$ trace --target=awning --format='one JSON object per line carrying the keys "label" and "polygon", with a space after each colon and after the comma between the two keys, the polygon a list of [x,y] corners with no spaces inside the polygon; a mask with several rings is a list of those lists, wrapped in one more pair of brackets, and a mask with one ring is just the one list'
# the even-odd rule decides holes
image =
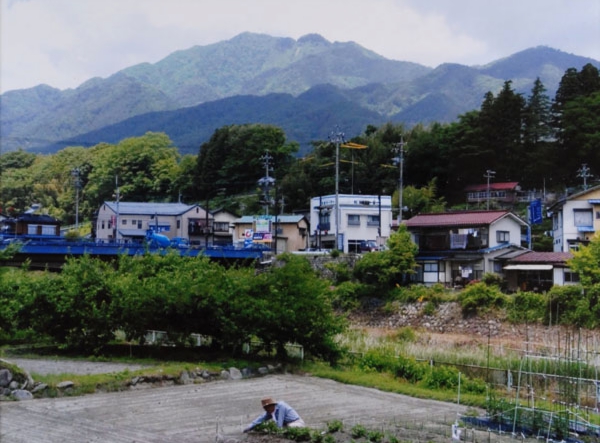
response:
{"label": "awning", "polygon": [[578,232],[586,232],[591,233],[595,232],[595,230],[593,226],[580,226],[577,228]]}
{"label": "awning", "polygon": [[504,267],[503,269],[506,270],[549,270],[553,269],[553,265],[547,264],[521,264],[519,265],[509,265]]}

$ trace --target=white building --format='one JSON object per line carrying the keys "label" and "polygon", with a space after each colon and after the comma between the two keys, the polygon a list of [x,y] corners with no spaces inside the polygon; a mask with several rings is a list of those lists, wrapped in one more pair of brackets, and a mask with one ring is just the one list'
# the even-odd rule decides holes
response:
{"label": "white building", "polygon": [[548,211],[552,213],[553,226],[554,252],[568,252],[574,249],[578,249],[580,245],[587,245],[596,232],[600,232],[600,185],[572,195],[560,200],[550,207]]}
{"label": "white building", "polygon": [[[311,232],[310,239],[311,247],[322,249],[332,249],[336,248],[344,252],[360,252],[361,242],[374,241],[379,245],[384,245],[390,235],[392,220],[392,207],[391,196],[361,195],[337,194],[317,197],[311,198],[310,213]],[[336,205],[337,205],[339,217],[336,219]]]}
{"label": "white building", "polygon": [[96,222],[96,236],[97,240],[114,241],[142,241],[145,237],[148,229],[166,236],[171,239],[178,237],[187,239],[193,244],[208,244],[212,238],[214,218],[212,214],[208,213],[198,205],[189,205],[181,203],[153,203],[131,202],[104,202],[99,209]]}

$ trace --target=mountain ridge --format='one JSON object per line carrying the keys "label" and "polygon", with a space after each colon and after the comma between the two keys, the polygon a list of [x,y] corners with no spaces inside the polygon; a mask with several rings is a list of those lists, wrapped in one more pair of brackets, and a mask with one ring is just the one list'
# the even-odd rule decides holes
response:
{"label": "mountain ridge", "polygon": [[[91,134],[108,134],[111,128],[131,126],[133,135],[144,126],[142,115],[154,119],[157,112],[185,112],[186,108],[210,104],[209,109],[222,114],[232,107],[232,98],[252,95],[289,94],[293,99],[325,83],[337,87],[336,94],[345,98],[349,110],[330,110],[338,122],[358,121],[357,110],[363,113],[362,125],[388,121],[402,121],[408,124],[452,121],[461,113],[477,108],[486,92],[498,92],[505,80],[512,80],[515,91],[527,93],[539,75],[549,94],[553,94],[565,70],[570,67],[578,68],[590,62],[599,67],[600,62],[546,47],[530,48],[478,67],[448,63],[432,68],[409,62],[390,60],[353,42],[330,42],[318,34],[308,34],[297,39],[245,32],[225,41],[174,52],[154,64],[142,63],[123,69],[106,78],[91,78],[76,88],[62,91],[43,85],[21,90],[9,91],[1,95],[0,132],[1,149],[5,151],[20,148],[50,152],[51,147],[64,146],[66,141],[84,138]],[[317,107],[303,100],[308,112],[300,113],[296,124],[288,123],[288,130],[296,134],[294,127],[306,127]],[[239,119],[253,122],[257,112],[244,106],[248,103],[246,98],[240,100],[248,115]],[[162,129],[176,142],[173,126],[165,125]],[[260,110],[261,116],[285,111],[276,107],[269,112]],[[199,146],[206,139],[198,138],[193,144]],[[287,119],[281,116],[269,120],[280,121]],[[138,121],[133,131],[132,120]]]}

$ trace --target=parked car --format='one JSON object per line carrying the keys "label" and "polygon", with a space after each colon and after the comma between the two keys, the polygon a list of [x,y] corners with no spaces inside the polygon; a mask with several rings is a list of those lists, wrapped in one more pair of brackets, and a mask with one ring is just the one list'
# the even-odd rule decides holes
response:
{"label": "parked car", "polygon": [[361,253],[366,252],[371,252],[378,251],[379,247],[375,241],[371,240],[372,241],[361,241],[360,246],[360,251]]}

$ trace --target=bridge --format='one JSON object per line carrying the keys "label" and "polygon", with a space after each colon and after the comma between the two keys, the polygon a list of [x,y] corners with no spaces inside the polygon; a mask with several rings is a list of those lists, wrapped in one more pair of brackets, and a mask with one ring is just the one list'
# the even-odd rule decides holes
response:
{"label": "bridge", "polygon": [[3,265],[14,266],[20,266],[29,261],[31,269],[60,268],[69,257],[79,257],[85,255],[108,260],[116,258],[121,255],[136,256],[147,254],[167,254],[175,251],[182,256],[189,257],[204,256],[216,261],[225,262],[233,262],[261,260],[270,251],[263,247],[238,248],[233,245],[223,246],[212,246],[201,249],[190,247],[165,247],[143,242],[137,243],[127,242],[98,242],[90,240],[78,241],[69,241],[62,237],[57,237],[53,239],[41,239],[21,237],[11,237],[3,240],[0,244],[0,250],[6,249],[8,245],[13,244],[18,246],[18,252],[9,260],[5,261]]}

